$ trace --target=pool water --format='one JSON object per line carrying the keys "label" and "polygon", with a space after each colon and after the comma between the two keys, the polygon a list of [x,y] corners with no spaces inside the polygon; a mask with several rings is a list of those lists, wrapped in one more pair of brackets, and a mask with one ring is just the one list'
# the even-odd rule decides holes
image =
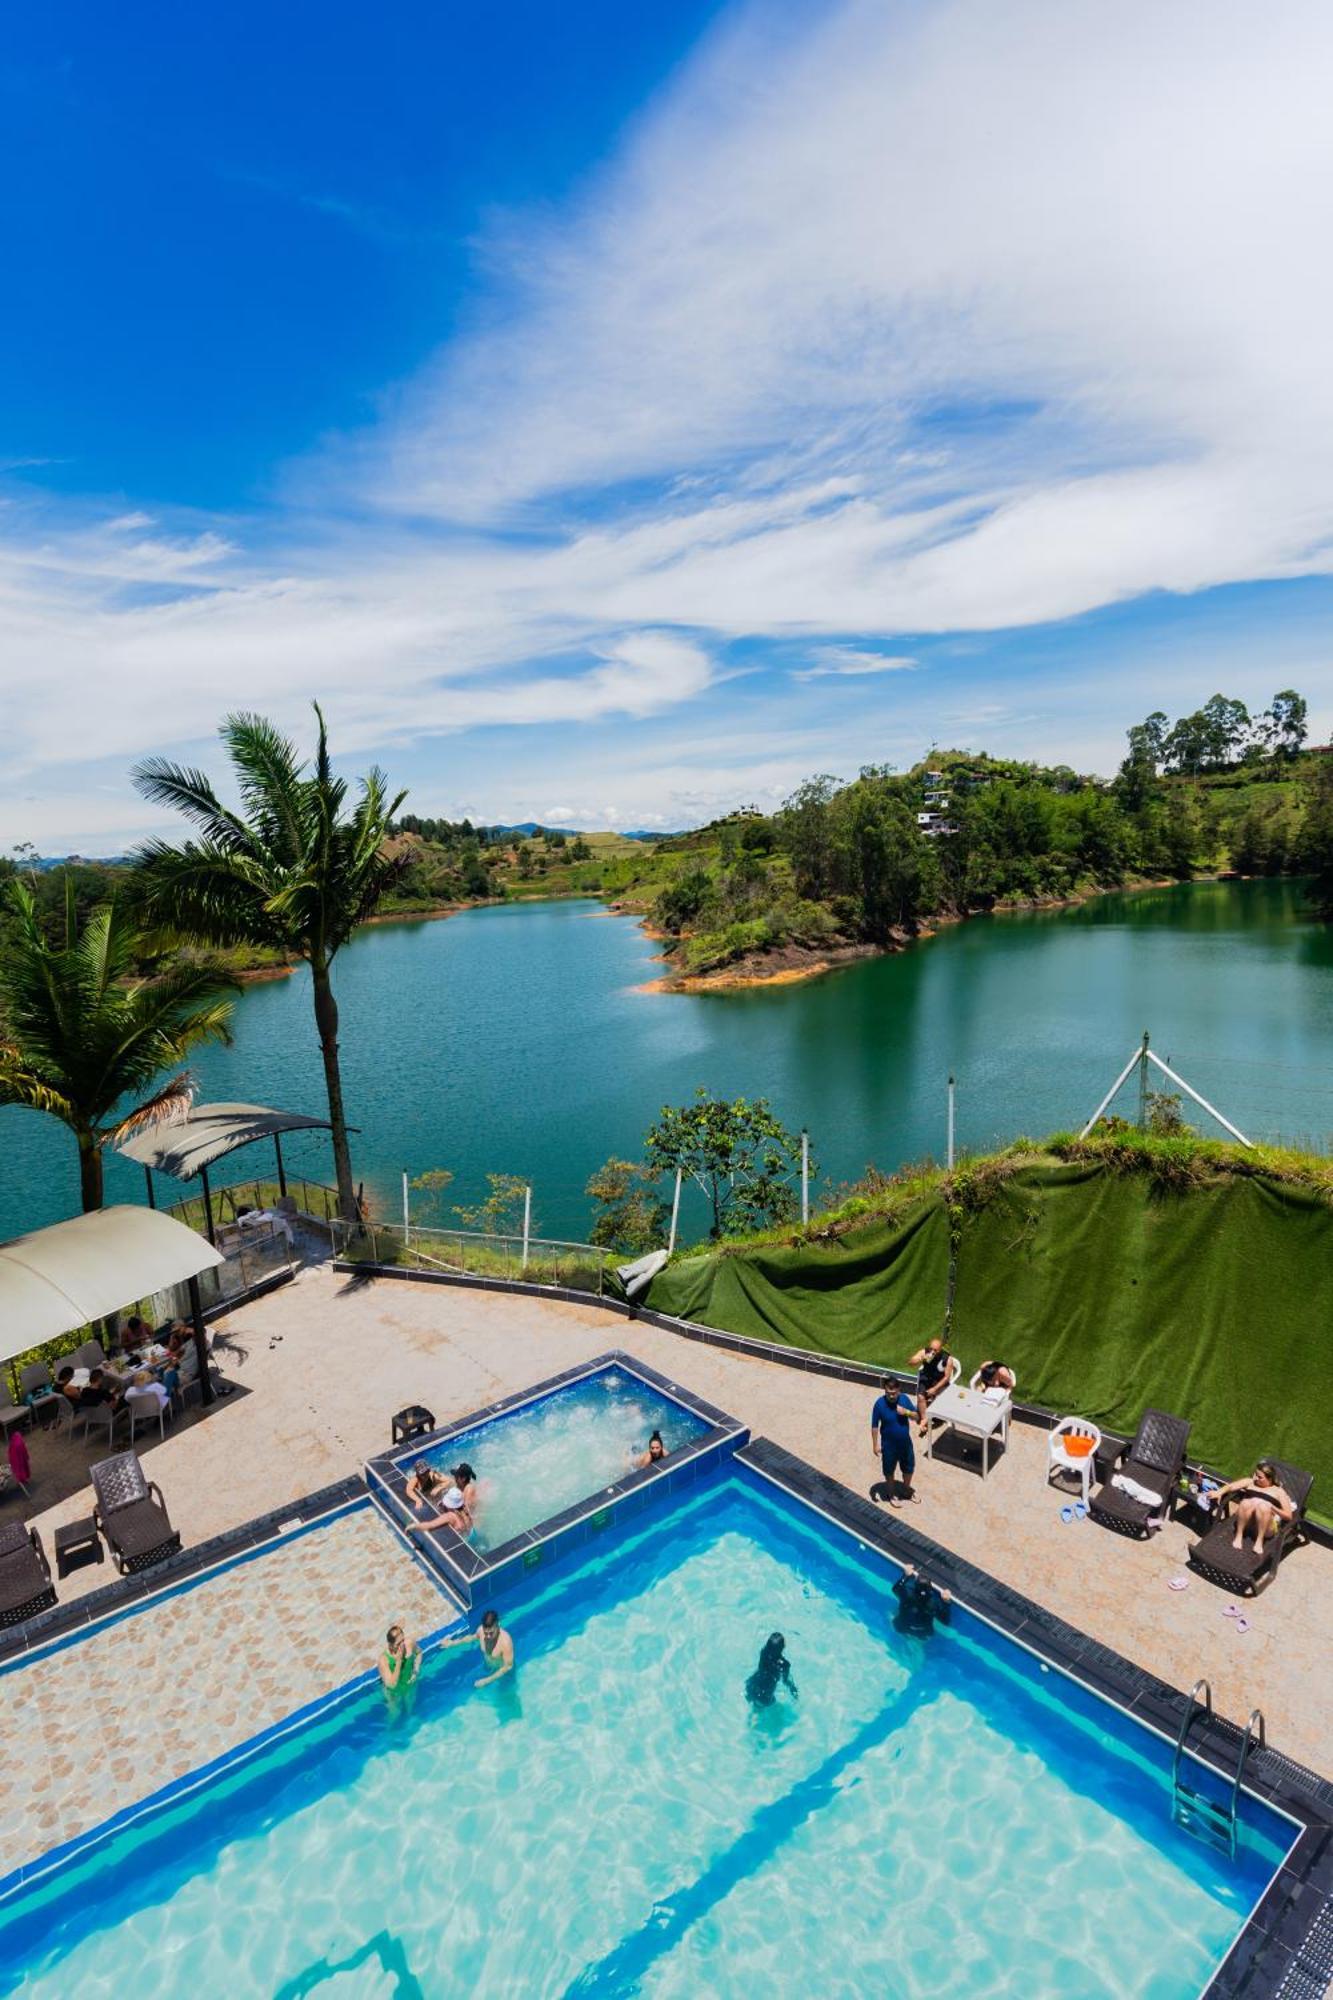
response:
{"label": "pool water", "polygon": [[[412,1711],[394,1717],[378,1691],[142,1833],[132,1829],[0,1929],[0,1971],[21,1969],[24,1995],[159,1999],[230,1994],[416,2000],[469,1991],[525,1996],[874,1995],[903,2000],[976,1992],[1022,2000],[1193,2000],[1281,1858],[1280,1821],[1263,1809],[1232,1864],[1169,1824],[1166,1748],[964,1616],[925,1642],[894,1633],[888,1574],[744,1473],[729,1473],[507,1615],[521,1661],[517,1677],[477,1694],[472,1650],[430,1658]],[[765,1635],[784,1631],[800,1694],[757,1716],[743,1692]]]}
{"label": "pool water", "polygon": [[652,1430],[659,1429],[669,1453],[702,1437],[708,1426],[700,1419],[620,1366],[612,1366],[502,1416],[483,1422],[423,1455],[445,1472],[466,1461],[477,1473],[477,1518],[469,1542],[481,1552],[492,1550],[624,1477],[637,1455],[646,1451]]}

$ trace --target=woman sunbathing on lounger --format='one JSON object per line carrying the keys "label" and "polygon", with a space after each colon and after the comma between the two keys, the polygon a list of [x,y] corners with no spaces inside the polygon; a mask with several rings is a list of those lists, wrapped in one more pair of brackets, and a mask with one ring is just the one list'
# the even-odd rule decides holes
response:
{"label": "woman sunbathing on lounger", "polygon": [[1243,1477],[1223,1485],[1214,1496],[1215,1503],[1220,1503],[1233,1493],[1244,1492],[1246,1497],[1238,1502],[1235,1511],[1235,1532],[1232,1545],[1238,1551],[1242,1549],[1247,1531],[1252,1531],[1254,1552],[1258,1553],[1264,1541],[1277,1529],[1279,1522],[1292,1519],[1296,1511],[1295,1504],[1280,1483],[1272,1460],[1260,1460],[1251,1477]]}

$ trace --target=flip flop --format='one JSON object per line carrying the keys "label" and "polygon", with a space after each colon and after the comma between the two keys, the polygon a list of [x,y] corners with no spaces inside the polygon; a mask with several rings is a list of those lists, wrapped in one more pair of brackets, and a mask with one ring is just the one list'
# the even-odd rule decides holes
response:
{"label": "flip flop", "polygon": [[1190,1580],[1186,1575],[1178,1575],[1167,1580],[1167,1587],[1178,1592],[1188,1588]]}
{"label": "flip flop", "polygon": [[1242,1614],[1239,1614],[1234,1621],[1234,1628],[1237,1633],[1243,1633],[1247,1632],[1251,1629],[1249,1619]]}
{"label": "flip flop", "polygon": [[1064,1524],[1069,1524],[1075,1519],[1073,1506],[1065,1505],[1060,1509],[1060,1518]]}
{"label": "flip flop", "polygon": [[1074,1515],[1076,1520],[1081,1521],[1088,1517],[1088,1507],[1081,1501],[1074,1504]]}
{"label": "flip flop", "polygon": [[1237,1604],[1233,1603],[1223,1607],[1222,1615],[1231,1619],[1240,1619],[1243,1615],[1240,1608]]}

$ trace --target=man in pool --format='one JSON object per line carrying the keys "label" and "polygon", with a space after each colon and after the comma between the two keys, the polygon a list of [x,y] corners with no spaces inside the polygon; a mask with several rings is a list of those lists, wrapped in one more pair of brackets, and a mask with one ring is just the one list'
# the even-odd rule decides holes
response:
{"label": "man in pool", "polygon": [[785,1638],[781,1632],[773,1632],[765,1642],[755,1669],[746,1681],[746,1698],[753,1708],[767,1708],[773,1706],[779,1687],[784,1686],[793,1698],[798,1696],[798,1691],[785,1650]]}
{"label": "man in pool", "polygon": [[917,1405],[914,1399],[891,1378],[885,1377],[882,1382],[882,1393],[873,1406],[871,1419],[872,1449],[880,1458],[883,1476],[883,1492],[893,1507],[900,1504],[895,1492],[896,1476],[900,1470],[902,1477],[902,1499],[915,1502],[919,1499],[913,1488],[915,1456],[911,1433],[912,1420],[917,1415]]}
{"label": "man in pool", "polygon": [[909,1565],[892,1587],[898,1602],[893,1624],[898,1632],[911,1636],[929,1637],[933,1632],[936,1622],[949,1623],[951,1615],[951,1593],[936,1587],[917,1567]]}
{"label": "man in pool", "polygon": [[472,1643],[474,1638],[479,1647],[483,1660],[493,1670],[475,1681],[475,1688],[484,1688],[514,1671],[515,1655],[512,1638],[501,1625],[498,1614],[494,1609],[488,1609],[483,1615],[480,1624],[474,1633],[460,1635],[441,1641],[443,1649],[451,1649]]}

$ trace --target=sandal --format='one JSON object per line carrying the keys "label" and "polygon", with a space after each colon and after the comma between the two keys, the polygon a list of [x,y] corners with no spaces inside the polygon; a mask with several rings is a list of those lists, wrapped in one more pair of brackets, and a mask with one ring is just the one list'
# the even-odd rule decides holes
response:
{"label": "sandal", "polygon": [[1167,1579],[1167,1587],[1175,1591],[1182,1591],[1188,1588],[1190,1580],[1186,1575],[1181,1574],[1171,1578]]}

